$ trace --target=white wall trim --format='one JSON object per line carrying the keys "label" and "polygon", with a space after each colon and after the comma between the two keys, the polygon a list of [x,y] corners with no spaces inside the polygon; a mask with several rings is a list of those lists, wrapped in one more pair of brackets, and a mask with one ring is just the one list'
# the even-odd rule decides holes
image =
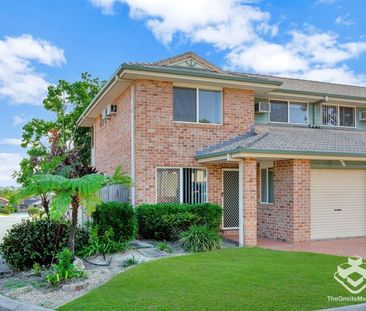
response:
{"label": "white wall trim", "polygon": [[243,220],[244,214],[244,165],[243,161],[240,161],[239,164],[239,246],[244,246],[244,218]]}
{"label": "white wall trim", "polygon": [[135,145],[135,84],[131,84],[131,96],[130,100],[131,102],[131,177],[133,181],[134,184],[131,188],[131,203],[134,207],[136,204],[136,191],[135,187],[136,169]]}

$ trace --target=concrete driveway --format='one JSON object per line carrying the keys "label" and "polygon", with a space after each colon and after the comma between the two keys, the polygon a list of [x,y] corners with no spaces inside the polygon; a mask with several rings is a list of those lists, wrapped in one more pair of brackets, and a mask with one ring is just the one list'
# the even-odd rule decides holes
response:
{"label": "concrete driveway", "polygon": [[13,213],[15,214],[7,215],[0,215],[0,242],[1,242],[7,230],[11,228],[14,224],[20,223],[22,219],[25,219],[29,217],[28,214],[24,213]]}
{"label": "concrete driveway", "polygon": [[286,242],[270,240],[260,237],[258,239],[258,247],[273,249],[277,250],[294,251],[298,251],[320,253],[351,257],[355,255],[363,257],[361,258],[366,258],[366,237],[325,240],[314,241],[298,243],[291,244]]}

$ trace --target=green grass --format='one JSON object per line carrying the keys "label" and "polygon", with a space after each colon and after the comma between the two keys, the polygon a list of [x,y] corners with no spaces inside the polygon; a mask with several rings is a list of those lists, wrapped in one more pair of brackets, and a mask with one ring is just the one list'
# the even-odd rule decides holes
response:
{"label": "green grass", "polygon": [[347,304],[347,302],[329,302],[327,296],[351,296],[333,277],[338,265],[346,261],[344,257],[307,253],[285,252],[267,250],[255,248],[241,249],[237,248],[163,259],[142,264],[124,273],[117,275],[110,281],[98,288],[58,309],[61,310],[194,310],[313,310],[330,307],[336,307]]}

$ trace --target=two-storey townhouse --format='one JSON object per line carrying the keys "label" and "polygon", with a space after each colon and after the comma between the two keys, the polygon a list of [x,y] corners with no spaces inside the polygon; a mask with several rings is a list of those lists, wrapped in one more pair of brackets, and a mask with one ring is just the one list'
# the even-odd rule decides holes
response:
{"label": "two-storey townhouse", "polygon": [[191,52],[154,63],[126,63],[121,66],[87,108],[78,121],[79,126],[92,128],[92,160],[97,170],[110,174],[119,163],[135,182],[130,194],[133,205],[148,202],[182,202],[186,203],[215,202],[223,206],[223,234],[238,234],[240,245],[256,245],[258,236],[293,242],[342,237],[366,236],[366,88],[361,87],[251,74],[243,74],[224,71]]}

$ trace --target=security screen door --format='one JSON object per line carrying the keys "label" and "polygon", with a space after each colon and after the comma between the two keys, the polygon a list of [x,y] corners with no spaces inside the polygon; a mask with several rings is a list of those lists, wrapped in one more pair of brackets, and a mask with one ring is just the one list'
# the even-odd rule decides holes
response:
{"label": "security screen door", "polygon": [[223,229],[239,229],[239,171],[234,169],[223,170]]}

